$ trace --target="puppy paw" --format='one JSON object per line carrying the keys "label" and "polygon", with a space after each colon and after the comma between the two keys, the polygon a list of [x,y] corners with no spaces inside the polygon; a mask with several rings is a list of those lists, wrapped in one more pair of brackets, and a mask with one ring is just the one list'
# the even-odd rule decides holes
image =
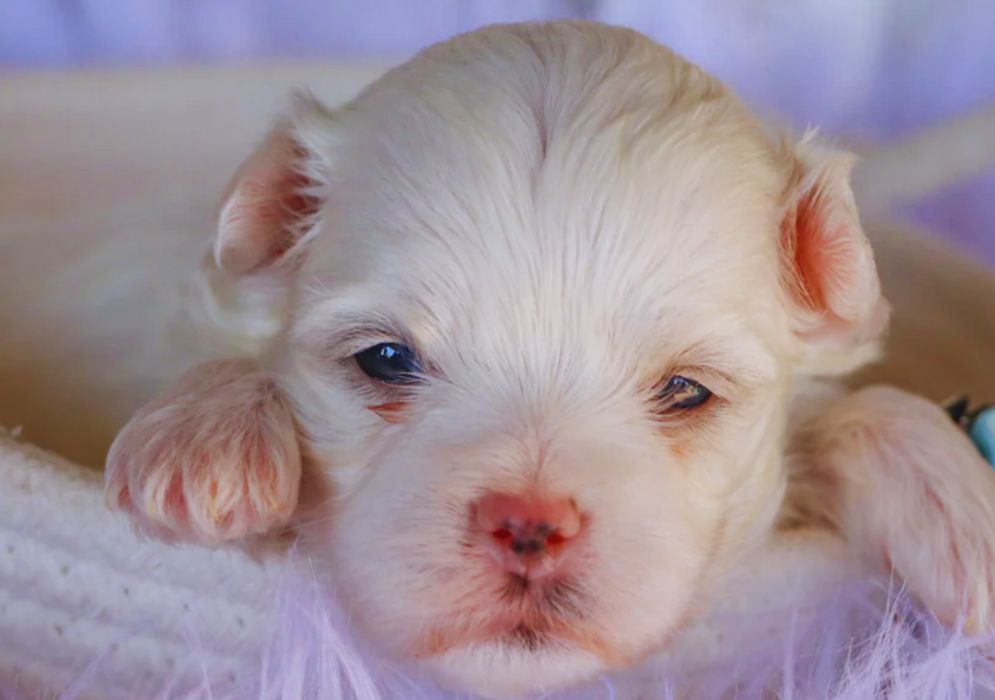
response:
{"label": "puppy paw", "polygon": [[264,533],[286,523],[296,507],[300,477],[300,455],[293,418],[276,387],[254,360],[229,360],[202,364],[189,372],[165,394],[142,408],[120,432],[109,451],[105,475],[105,494],[109,507],[128,512],[139,530],[168,541],[191,541],[211,545]]}
{"label": "puppy paw", "polygon": [[909,589],[943,622],[952,626],[963,625],[967,632],[995,632],[995,473],[970,441],[937,404],[889,387],[871,387],[844,398],[820,420],[816,446],[837,487],[837,516],[842,533],[875,563],[889,566],[906,581]]}

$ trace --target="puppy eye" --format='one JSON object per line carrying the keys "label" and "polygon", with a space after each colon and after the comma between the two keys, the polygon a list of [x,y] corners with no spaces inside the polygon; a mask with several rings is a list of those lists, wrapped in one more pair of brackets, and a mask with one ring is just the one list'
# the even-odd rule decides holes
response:
{"label": "puppy eye", "polygon": [[421,368],[414,351],[410,348],[404,345],[396,343],[381,343],[366,349],[353,356],[362,371],[369,377],[386,383],[397,384],[409,384],[417,382]]}
{"label": "puppy eye", "polygon": [[698,382],[679,375],[675,375],[669,379],[657,397],[660,402],[664,412],[677,412],[697,408],[705,404],[713,395],[711,391]]}

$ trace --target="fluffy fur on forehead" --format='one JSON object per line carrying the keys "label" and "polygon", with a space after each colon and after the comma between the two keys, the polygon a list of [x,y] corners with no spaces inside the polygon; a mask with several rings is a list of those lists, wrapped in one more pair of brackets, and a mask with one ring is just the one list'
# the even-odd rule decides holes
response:
{"label": "fluffy fur on forehead", "polygon": [[[776,300],[777,230],[785,175],[770,140],[722,85],[666,49],[631,31],[565,23],[553,25],[497,27],[426,50],[413,62],[389,73],[323,126],[337,134],[322,228],[308,266],[325,288],[362,282],[379,284],[377,295],[438,329],[463,316],[487,319],[491,305],[502,317],[516,302],[527,306],[522,318],[542,318],[544,302],[562,323],[565,298],[578,307],[577,321],[635,334],[686,323],[693,316],[721,317],[726,307],[750,314],[740,290],[755,289],[753,327],[762,329]],[[547,340],[530,327],[520,334],[523,339]]]}

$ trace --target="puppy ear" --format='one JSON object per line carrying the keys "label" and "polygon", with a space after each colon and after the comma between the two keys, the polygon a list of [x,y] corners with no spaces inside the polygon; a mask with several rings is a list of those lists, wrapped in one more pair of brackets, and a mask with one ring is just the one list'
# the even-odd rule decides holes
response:
{"label": "puppy ear", "polygon": [[301,469],[299,450],[293,417],[276,386],[254,360],[229,360],[206,363],[191,370],[170,390],[140,410],[117,436],[110,450],[105,473],[105,492],[109,506],[129,512],[140,530],[168,540],[193,541],[213,545],[267,532],[287,522],[296,507]]}
{"label": "puppy ear", "polygon": [[890,309],[882,296],[872,249],[861,227],[850,183],[850,174],[855,160],[849,154],[837,152],[820,145],[810,135],[789,150],[791,183],[781,229],[781,269],[795,332],[806,343],[816,348],[847,351],[877,339],[887,324]]}
{"label": "puppy ear", "polygon": [[259,354],[284,325],[297,276],[313,234],[317,229],[330,177],[327,161],[334,121],[328,110],[310,96],[297,95],[289,114],[278,121],[248,159],[239,167],[222,200],[216,234],[194,290],[190,312],[199,329],[212,332],[220,353]]}
{"label": "puppy ear", "polygon": [[964,433],[940,407],[928,401],[896,389],[881,386],[867,388],[842,399],[818,420],[814,433],[805,438],[812,455],[824,471],[821,483],[829,485],[818,497],[831,503],[830,515],[846,538],[876,565],[891,567],[906,581],[910,590],[945,624],[965,624],[969,631],[995,632],[995,473]]}
{"label": "puppy ear", "polygon": [[287,254],[301,243],[321,207],[327,175],[323,168],[323,155],[315,140],[314,130],[322,128],[316,122],[327,120],[330,116],[323,106],[311,97],[299,95],[294,100],[290,115],[278,121],[257,148],[240,166],[228,187],[219,213],[218,228],[212,251],[215,263],[221,270],[234,275],[242,275],[260,271],[288,261]]}

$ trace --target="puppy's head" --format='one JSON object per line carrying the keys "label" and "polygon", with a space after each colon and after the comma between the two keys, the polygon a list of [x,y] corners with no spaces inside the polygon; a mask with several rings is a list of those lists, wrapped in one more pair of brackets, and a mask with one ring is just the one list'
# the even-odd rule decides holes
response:
{"label": "puppy's head", "polygon": [[266,341],[266,361],[294,412],[308,458],[306,481],[326,495],[301,514],[308,547],[327,559],[345,602],[368,634],[397,655],[421,659],[446,683],[496,696],[558,686],[637,659],[667,642],[708,600],[717,578],[770,527],[783,494],[782,435],[789,397],[806,376],[844,372],[868,358],[884,316],[873,259],[858,222],[847,180],[850,161],[811,142],[774,142],[723,86],[663,48],[630,31],[579,24],[495,27],[432,48],[373,84],[356,101],[333,113],[304,98],[240,170],[224,207],[210,265],[216,318]]}

